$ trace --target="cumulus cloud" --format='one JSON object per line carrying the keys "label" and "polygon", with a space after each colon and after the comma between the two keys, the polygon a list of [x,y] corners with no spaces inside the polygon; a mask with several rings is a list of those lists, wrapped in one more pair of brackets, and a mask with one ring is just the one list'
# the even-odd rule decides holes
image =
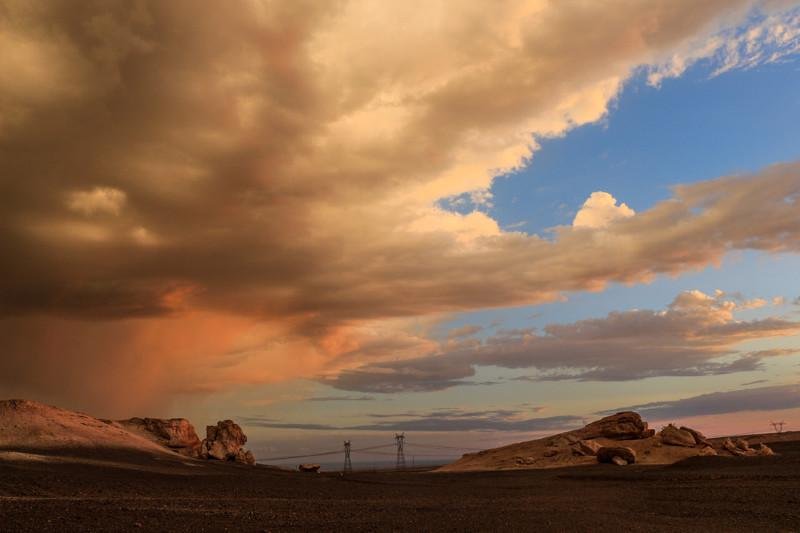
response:
{"label": "cumulus cloud", "polygon": [[796,354],[797,349],[776,349],[742,352],[736,350],[736,345],[746,340],[791,336],[800,333],[800,323],[772,317],[748,321],[736,319],[734,312],[744,308],[734,301],[692,290],[680,293],[666,309],[613,312],[603,318],[582,320],[573,323],[547,325],[542,335],[531,329],[501,331],[485,340],[452,346],[445,344],[425,357],[368,364],[358,368],[345,370],[323,381],[340,389],[385,392],[438,390],[459,385],[475,374],[476,366],[494,366],[512,369],[535,368],[539,373],[512,379],[531,381],[574,380],[622,381],[660,376],[699,376],[758,370],[765,359]]}
{"label": "cumulus cloud", "polygon": [[704,415],[716,415],[746,411],[767,411],[794,408],[800,407],[800,384],[791,384],[712,393],[670,401],[656,402],[626,407],[608,411],[609,414],[621,410],[634,410],[640,413],[643,417],[658,420],[668,420],[677,418]]}
{"label": "cumulus cloud", "polygon": [[79,213],[86,215],[91,215],[97,213],[107,213],[117,216],[125,203],[126,197],[125,193],[121,190],[109,187],[96,187],[87,191],[79,191],[73,192],[68,195],[67,204],[70,209]]}
{"label": "cumulus cloud", "polygon": [[[494,177],[529,163],[537,136],[560,135],[573,127],[601,119],[625,80],[640,67],[664,63],[672,54],[744,20],[753,3],[745,0],[562,3],[506,0],[487,10],[481,2],[351,2],[247,2],[232,10],[213,2],[110,2],[69,5],[51,2],[7,1],[0,12],[0,175],[16,177],[0,184],[0,310],[4,335],[27,328],[0,363],[0,384],[70,392],[52,376],[77,361],[84,365],[71,390],[91,381],[100,408],[109,396],[156,397],[178,390],[207,392],[237,384],[322,374],[360,381],[363,363],[407,360],[432,351],[426,327],[444,312],[549,301],[564,291],[597,290],[610,282],[635,282],[706,266],[731,250],[796,251],[800,249],[799,164],[777,166],[752,174],[675,187],[672,197],[635,216],[604,218],[603,232],[563,226],[553,240],[503,231],[485,212],[452,213],[438,207],[437,200],[465,193],[484,206]],[[119,345],[148,344],[140,353],[141,379],[126,385],[104,377],[126,371],[131,363],[105,344],[112,331]],[[466,362],[456,372],[425,361],[407,372],[423,374],[424,388],[462,381],[473,372]],[[77,326],[87,336],[73,362],[57,346],[77,341],[64,324],[75,319],[95,321]],[[188,367],[174,347],[195,344],[203,348]],[[209,319],[219,327],[196,328]]]}
{"label": "cumulus cloud", "polygon": [[597,191],[592,193],[579,210],[574,218],[572,226],[580,228],[603,228],[617,220],[633,216],[636,213],[624,203],[617,203],[617,201],[611,194],[601,191]]}

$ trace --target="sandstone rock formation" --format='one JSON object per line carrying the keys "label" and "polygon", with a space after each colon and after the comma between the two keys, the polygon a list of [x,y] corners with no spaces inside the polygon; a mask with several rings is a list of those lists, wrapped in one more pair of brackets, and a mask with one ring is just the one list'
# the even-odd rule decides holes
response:
{"label": "sandstone rock formation", "polygon": [[596,456],[599,463],[611,463],[620,465],[629,464],[634,464],[636,461],[636,453],[632,448],[619,446],[617,447],[607,447],[601,447],[597,452]]}
{"label": "sandstone rock formation", "polygon": [[589,424],[577,432],[582,439],[590,439],[602,437],[614,440],[621,440],[646,438],[645,434],[649,433],[647,423],[643,421],[638,413],[632,412],[622,412],[605,417]]}
{"label": "sandstone rock formation", "polygon": [[125,429],[143,436],[162,446],[188,457],[199,458],[201,454],[201,442],[193,426],[187,419],[181,418],[164,419],[150,418],[132,418],[115,422]]}
{"label": "sandstone rock formation", "polygon": [[681,429],[671,424],[669,424],[660,431],[658,435],[659,435],[662,443],[666,445],[677,446],[694,447],[697,443],[692,432]]}
{"label": "sandstone rock formation", "polygon": [[244,434],[240,426],[231,420],[218,421],[217,426],[207,426],[206,431],[207,434],[201,445],[201,455],[203,458],[214,459],[224,461],[233,461],[245,464],[255,464],[255,460],[253,454],[249,451],[244,449],[243,445],[247,442],[247,438]]}
{"label": "sandstone rock formation", "polygon": [[317,473],[319,470],[321,466],[318,464],[301,464],[299,465],[298,466],[298,471],[302,472],[306,472]]}

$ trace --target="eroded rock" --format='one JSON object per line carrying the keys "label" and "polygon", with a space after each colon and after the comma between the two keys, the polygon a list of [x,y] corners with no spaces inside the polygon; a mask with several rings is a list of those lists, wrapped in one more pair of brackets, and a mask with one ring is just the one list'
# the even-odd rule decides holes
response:
{"label": "eroded rock", "polygon": [[197,458],[201,457],[201,442],[193,426],[187,419],[181,418],[162,419],[154,418],[140,418],[136,417],[131,419],[115,421],[125,429],[140,434],[161,445],[185,456]]}
{"label": "eroded rock", "polygon": [[321,467],[321,465],[317,464],[313,464],[307,463],[309,464],[302,464],[298,465],[298,471],[303,472],[313,473],[317,473]]}
{"label": "eroded rock", "polygon": [[202,442],[202,457],[224,461],[233,461],[248,464],[255,464],[255,460],[252,453],[244,449],[243,445],[247,442],[247,438],[244,434],[240,426],[231,420],[218,421],[217,426],[207,426],[206,430],[207,434],[205,439]]}
{"label": "eroded rock", "polygon": [[669,425],[663,428],[659,434],[662,443],[666,445],[676,446],[693,447],[697,444],[696,440],[691,432],[680,429],[670,423]]}
{"label": "eroded rock", "polygon": [[598,462],[603,463],[614,463],[614,458],[618,458],[624,460],[628,464],[634,464],[636,461],[636,454],[634,450],[628,447],[600,447],[596,455]]}
{"label": "eroded rock", "polygon": [[647,423],[643,421],[638,413],[632,412],[622,412],[605,417],[589,424],[579,431],[581,438],[586,439],[590,439],[602,437],[615,440],[629,440],[642,438],[648,431]]}

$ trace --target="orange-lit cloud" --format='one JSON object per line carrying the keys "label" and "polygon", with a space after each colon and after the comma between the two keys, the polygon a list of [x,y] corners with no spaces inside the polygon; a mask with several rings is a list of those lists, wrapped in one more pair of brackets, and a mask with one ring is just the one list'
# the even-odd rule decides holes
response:
{"label": "orange-lit cloud", "polygon": [[[482,203],[495,175],[527,164],[535,152],[534,136],[559,135],[576,126],[601,119],[625,80],[637,67],[666,64],[670,58],[715,37],[720,29],[743,20],[753,2],[732,0],[583,3],[501,1],[488,14],[484,3],[462,2],[243,2],[232,10],[214,2],[108,2],[100,3],[6,2],[0,12],[0,172],[3,177],[0,228],[0,327],[12,348],[3,362],[2,384],[92,403],[113,393],[133,403],[147,391],[164,398],[176,389],[211,391],[239,384],[335,373],[369,362],[409,358],[432,349],[427,329],[446,312],[551,301],[564,291],[596,290],[613,281],[635,282],[706,266],[733,249],[800,250],[800,164],[785,164],[754,174],[676,187],[671,198],[636,214],[623,204],[597,205],[590,222],[556,229],[554,240],[503,231],[486,213],[455,214],[436,207],[439,198],[470,192]],[[58,369],[67,369],[69,382],[59,382]]]}

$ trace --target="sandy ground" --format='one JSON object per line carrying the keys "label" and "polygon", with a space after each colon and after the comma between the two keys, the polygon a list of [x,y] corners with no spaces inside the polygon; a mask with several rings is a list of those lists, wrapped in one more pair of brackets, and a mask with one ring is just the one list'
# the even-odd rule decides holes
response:
{"label": "sandy ground", "polygon": [[[37,460],[7,454],[0,459],[0,531],[10,531],[420,531],[722,531],[800,531],[800,442],[786,442],[773,445],[780,456],[751,458],[697,457],[670,466],[634,465],[623,467],[605,465],[499,472],[445,473],[413,472],[396,473],[304,474],[266,468],[214,463],[191,466],[175,461],[153,462],[152,457],[110,452],[87,459],[68,460],[69,449],[36,454]],[[50,453],[59,455],[59,461],[49,462]]]}

